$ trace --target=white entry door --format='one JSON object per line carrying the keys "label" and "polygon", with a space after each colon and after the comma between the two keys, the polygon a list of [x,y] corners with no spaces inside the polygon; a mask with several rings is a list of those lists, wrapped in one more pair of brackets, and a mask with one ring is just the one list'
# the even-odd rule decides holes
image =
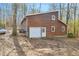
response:
{"label": "white entry door", "polygon": [[46,37],[46,27],[42,27],[41,31],[42,29],[42,37]]}

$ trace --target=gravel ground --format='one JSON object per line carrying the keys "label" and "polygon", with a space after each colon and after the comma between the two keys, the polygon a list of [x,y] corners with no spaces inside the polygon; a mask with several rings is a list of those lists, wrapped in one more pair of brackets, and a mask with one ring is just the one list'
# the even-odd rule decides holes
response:
{"label": "gravel ground", "polygon": [[22,35],[19,35],[16,37],[9,36],[11,35],[11,32],[6,33],[8,34],[0,35],[0,55],[3,56],[79,56],[79,42],[78,38],[76,39],[61,38],[59,39],[29,39]]}

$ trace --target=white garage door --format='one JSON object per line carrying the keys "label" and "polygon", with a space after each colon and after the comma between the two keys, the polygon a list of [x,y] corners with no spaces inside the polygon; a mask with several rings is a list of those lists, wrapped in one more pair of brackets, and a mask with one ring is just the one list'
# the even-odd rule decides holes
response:
{"label": "white garage door", "polygon": [[41,38],[41,27],[30,27],[29,30],[29,37],[32,38]]}

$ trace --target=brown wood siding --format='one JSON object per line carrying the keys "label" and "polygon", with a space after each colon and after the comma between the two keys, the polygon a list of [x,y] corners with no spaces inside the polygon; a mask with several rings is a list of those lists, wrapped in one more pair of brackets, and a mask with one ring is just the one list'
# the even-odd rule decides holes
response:
{"label": "brown wood siding", "polygon": [[[58,35],[65,35],[66,33],[66,31],[64,32],[61,31],[61,26],[65,26],[66,28],[67,29],[66,25],[62,24],[64,23],[59,22],[58,17],[58,12],[53,12],[51,13],[41,14],[29,16],[27,17],[28,19],[28,27],[46,27],[46,36],[49,37],[55,36]],[[51,32],[51,26],[55,26],[55,30],[56,28],[55,32]],[[56,20],[54,21],[55,20],[50,20],[52,19],[52,15],[55,15],[56,16]]]}
{"label": "brown wood siding", "polygon": [[[67,27],[57,20],[53,23],[52,21],[51,21],[49,26],[47,30],[48,30],[47,33],[48,38],[49,37],[62,35],[66,35]],[[55,32],[51,32],[51,26],[55,26]],[[61,29],[62,26],[65,26],[65,32],[62,32]]]}

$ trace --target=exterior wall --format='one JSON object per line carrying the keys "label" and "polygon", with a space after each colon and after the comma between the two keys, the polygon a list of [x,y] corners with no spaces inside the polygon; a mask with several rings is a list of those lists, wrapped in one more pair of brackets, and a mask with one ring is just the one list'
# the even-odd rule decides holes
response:
{"label": "exterior wall", "polygon": [[[35,15],[35,16],[28,17],[28,27],[46,27],[46,33],[47,31],[46,36],[49,37],[60,35],[65,35],[66,33],[66,31],[64,32],[61,31],[61,26],[65,26],[66,28],[66,25],[65,25],[60,22],[59,23],[58,17],[58,13],[57,12],[55,13],[51,13],[39,15]],[[55,32],[51,32],[51,26],[55,26]],[[51,20],[53,14],[54,15],[56,16],[56,20],[54,21],[55,20]]]}
{"label": "exterior wall", "polygon": [[26,27],[26,21],[25,19],[21,25],[21,29],[23,29],[23,31]]}
{"label": "exterior wall", "polygon": [[[57,36],[66,35],[66,31],[67,29],[66,25],[64,25],[57,20],[53,23],[51,20],[50,25],[50,26],[48,26],[47,32],[47,36],[50,37]],[[55,32],[51,32],[51,26],[56,26],[55,27]],[[65,32],[62,32],[61,29],[62,26],[65,26]]]}
{"label": "exterior wall", "polygon": [[[61,26],[65,26],[66,28],[67,31],[67,29],[66,25],[62,24],[64,23],[59,22],[58,17],[58,12],[50,12],[52,13],[39,14],[35,15],[27,16],[28,20],[28,27],[46,27],[46,37],[51,37],[59,35],[65,35],[66,34],[66,30],[65,32],[62,32],[61,30]],[[51,32],[51,26],[55,26],[55,32]],[[56,19],[57,20],[50,20],[52,19],[52,15],[55,15]],[[29,28],[28,31],[29,33]]]}
{"label": "exterior wall", "polygon": [[[30,16],[28,16],[28,25],[29,27],[33,26],[31,27],[35,26],[33,27],[37,26],[35,27],[42,26],[46,26],[50,23],[51,23],[51,19],[53,14],[54,15],[56,16],[56,21],[58,19],[58,12],[52,12],[50,13],[41,14]],[[52,21],[54,23],[56,22],[54,21]]]}
{"label": "exterior wall", "polygon": [[26,19],[26,21],[25,19],[21,25],[21,29],[22,29],[26,32],[26,36],[28,36],[28,19]]}

